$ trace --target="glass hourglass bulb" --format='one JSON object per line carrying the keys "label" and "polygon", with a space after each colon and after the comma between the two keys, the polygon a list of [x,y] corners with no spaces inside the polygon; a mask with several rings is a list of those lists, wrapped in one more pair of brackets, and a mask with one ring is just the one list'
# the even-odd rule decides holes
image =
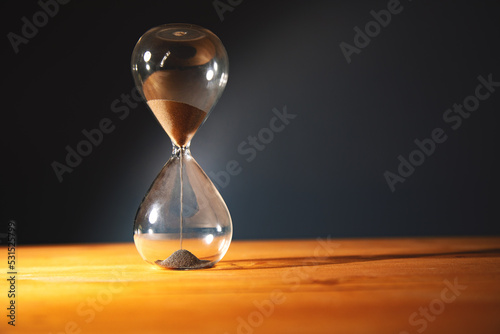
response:
{"label": "glass hourglass bulb", "polygon": [[227,54],[220,40],[210,31],[198,26],[187,24],[168,24],[149,29],[138,41],[132,54],[132,72],[136,85],[159,122],[170,138],[173,146],[172,155],[154,181],[144,198],[137,212],[134,224],[134,241],[141,256],[148,262],[164,268],[177,269],[195,269],[213,267],[225,254],[232,239],[232,222],[226,204],[213,184],[191,155],[190,150],[191,140],[200,126],[206,119],[225,88],[228,74],[228,61]]}

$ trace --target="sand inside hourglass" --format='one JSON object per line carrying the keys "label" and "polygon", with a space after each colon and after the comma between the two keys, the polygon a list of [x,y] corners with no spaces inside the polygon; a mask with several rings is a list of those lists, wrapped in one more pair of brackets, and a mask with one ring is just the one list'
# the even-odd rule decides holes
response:
{"label": "sand inside hourglass", "polygon": [[219,252],[227,248],[230,242],[227,237],[229,229],[224,227],[210,228],[185,228],[183,239],[183,248],[179,250],[179,230],[168,233],[136,233],[134,236],[134,241],[138,247],[141,256],[147,261],[155,264],[161,267],[172,269],[190,269],[207,268],[213,266],[219,259]]}
{"label": "sand inside hourglass", "polygon": [[180,269],[193,269],[205,267],[210,261],[206,260],[200,260],[193,254],[189,251],[185,249],[179,249],[173,253],[166,259],[162,261],[158,260],[154,262],[163,267],[169,268]]}
{"label": "sand inside hourglass", "polygon": [[155,99],[146,101],[162,126],[176,146],[183,147],[188,144],[205,118],[207,113],[195,107],[185,103],[163,99]]}

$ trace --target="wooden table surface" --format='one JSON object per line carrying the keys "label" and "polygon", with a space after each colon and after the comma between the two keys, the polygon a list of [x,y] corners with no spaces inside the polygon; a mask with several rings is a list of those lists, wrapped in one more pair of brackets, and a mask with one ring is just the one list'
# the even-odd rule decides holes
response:
{"label": "wooden table surface", "polygon": [[65,245],[61,246],[21,246],[17,247],[16,326],[7,325],[6,308],[8,304],[6,279],[2,279],[0,298],[2,312],[0,333],[243,333],[454,333],[500,333],[500,237],[469,238],[331,239],[283,241],[233,241],[225,258],[215,268],[195,271],[176,271],[156,269],[142,260],[132,244]]}

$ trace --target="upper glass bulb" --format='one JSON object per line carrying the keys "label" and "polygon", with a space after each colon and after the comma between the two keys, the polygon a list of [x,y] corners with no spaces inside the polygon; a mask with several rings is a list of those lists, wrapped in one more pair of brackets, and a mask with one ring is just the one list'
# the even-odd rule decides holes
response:
{"label": "upper glass bulb", "polygon": [[166,24],[149,30],[138,41],[134,49],[132,57],[132,71],[136,85],[156,117],[175,145],[179,147],[188,146],[197,129],[202,124],[221,95],[227,82],[228,70],[228,59],[226,51],[218,37],[207,29],[192,24]]}

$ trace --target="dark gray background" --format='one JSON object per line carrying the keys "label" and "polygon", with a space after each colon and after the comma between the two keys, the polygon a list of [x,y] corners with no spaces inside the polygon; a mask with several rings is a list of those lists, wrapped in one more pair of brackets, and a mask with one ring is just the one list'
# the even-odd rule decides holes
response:
{"label": "dark gray background", "polygon": [[[137,39],[150,28],[164,23],[183,22],[201,25],[213,31],[223,41],[230,58],[229,82],[220,101],[192,142],[192,154],[207,173],[223,170],[229,160],[238,160],[244,170],[220,190],[232,214],[235,239],[283,238],[449,235],[491,235],[500,233],[498,205],[498,133],[500,87],[455,132],[442,119],[444,111],[474,93],[480,75],[500,81],[500,5],[493,2],[459,1],[402,0],[403,12],[392,16],[391,22],[348,64],[338,45],[343,41],[353,45],[354,29],[374,20],[369,12],[388,8],[385,1],[243,1],[220,20],[211,1],[121,1],[93,2],[74,1],[60,6],[59,11],[16,55],[6,36],[10,32],[20,34],[23,15],[30,19],[40,8],[36,1],[20,4],[11,0],[1,4],[2,38],[2,220],[6,231],[9,218],[17,221],[19,243],[54,243],[131,241],[134,214],[149,186],[170,155],[170,141],[143,102],[121,121],[111,109],[112,102],[133,88],[129,59]],[[413,140],[428,138],[433,128],[442,128],[449,138],[392,193],[382,174],[387,170],[397,172],[399,154],[407,157],[416,147]],[[52,161],[64,162],[66,145],[73,147],[84,138],[81,131],[95,128],[103,118],[110,118],[116,127],[60,184],[51,166]],[[239,144],[269,125],[273,108],[284,109],[297,116],[250,163],[236,150]]]}

